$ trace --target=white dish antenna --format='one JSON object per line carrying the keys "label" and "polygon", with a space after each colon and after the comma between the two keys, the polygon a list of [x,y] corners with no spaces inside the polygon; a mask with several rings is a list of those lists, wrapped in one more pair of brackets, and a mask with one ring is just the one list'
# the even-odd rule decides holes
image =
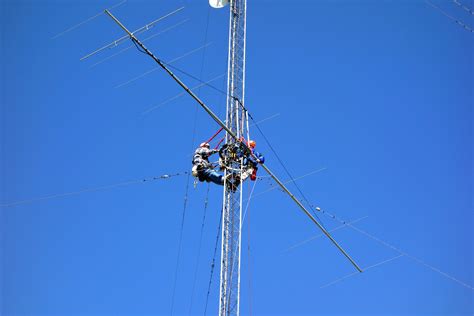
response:
{"label": "white dish antenna", "polygon": [[209,3],[211,7],[216,8],[222,8],[228,4],[229,2],[229,0],[209,0]]}

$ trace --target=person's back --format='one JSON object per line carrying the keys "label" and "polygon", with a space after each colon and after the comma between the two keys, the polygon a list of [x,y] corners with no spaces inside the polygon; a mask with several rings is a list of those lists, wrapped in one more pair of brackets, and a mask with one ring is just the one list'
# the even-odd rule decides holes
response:
{"label": "person's back", "polygon": [[222,186],[223,182],[223,177],[213,170],[211,163],[209,161],[209,156],[219,151],[215,149],[210,149],[210,143],[204,142],[196,149],[194,154],[192,164],[193,162],[192,174],[196,177],[201,181],[211,181]]}
{"label": "person's back", "polygon": [[193,158],[193,164],[201,164],[203,168],[208,167],[209,163],[209,157],[211,154],[211,150],[208,148],[204,147],[200,147],[196,149]]}

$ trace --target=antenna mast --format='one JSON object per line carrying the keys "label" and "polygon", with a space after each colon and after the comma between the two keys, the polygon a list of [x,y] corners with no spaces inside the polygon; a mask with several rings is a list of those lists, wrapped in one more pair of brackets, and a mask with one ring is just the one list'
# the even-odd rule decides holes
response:
{"label": "antenna mast", "polygon": [[[223,202],[221,260],[219,316],[239,315],[240,299],[240,279],[242,212],[242,196],[243,186],[239,185],[238,189],[234,191],[225,183],[223,191]],[[228,71],[226,113],[226,127],[238,138],[249,138],[248,115],[240,104],[244,104],[245,88],[246,9],[246,0],[231,0],[229,5],[230,11],[229,34]],[[225,176],[230,172],[239,173],[242,180],[242,159],[238,158],[231,161],[230,166],[232,170],[226,169]],[[236,139],[226,132],[226,141],[229,147],[236,143]]]}

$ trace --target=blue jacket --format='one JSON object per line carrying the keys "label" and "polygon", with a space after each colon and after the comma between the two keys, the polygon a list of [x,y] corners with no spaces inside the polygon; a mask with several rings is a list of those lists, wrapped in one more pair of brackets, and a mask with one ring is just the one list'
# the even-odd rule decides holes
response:
{"label": "blue jacket", "polygon": [[251,164],[255,167],[259,164],[257,163],[264,163],[265,161],[265,160],[264,156],[260,153],[254,150],[252,150],[253,155],[257,156],[255,157],[260,161],[255,160],[254,156],[249,155],[248,159]]}

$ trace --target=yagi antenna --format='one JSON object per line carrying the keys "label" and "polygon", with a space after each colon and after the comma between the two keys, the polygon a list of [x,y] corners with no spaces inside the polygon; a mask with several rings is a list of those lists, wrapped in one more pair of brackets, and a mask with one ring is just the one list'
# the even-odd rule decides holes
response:
{"label": "yagi antenna", "polygon": [[[139,34],[149,30],[149,29],[153,28],[156,24],[164,19],[173,15],[184,9],[184,6],[183,6],[157,19],[138,29],[131,33],[134,34]],[[81,61],[86,59],[104,50],[118,46],[121,43],[129,38],[129,37],[130,36],[126,35],[118,39],[88,54],[81,58],[80,59]],[[106,10],[105,10],[106,13],[110,11]]]}
{"label": "yagi antenna", "polygon": [[[168,68],[162,60],[157,57],[136,38],[134,34],[135,32],[131,32],[113,15],[107,10],[104,12],[111,17],[128,35],[123,37],[124,38],[128,37],[135,43],[175,80],[211,117],[218,125],[227,132],[229,136],[238,141],[240,140],[235,133],[225,125],[223,121],[219,119],[217,115],[180,79]],[[264,163],[259,163],[269,175],[280,187],[297,205],[310,219],[328,238],[359,272],[363,271],[354,260],[349,255],[337,242],[329,233],[313,216],[306,208],[289,190],[285,185]],[[256,161],[259,161],[244,141],[242,144],[245,148]]]}

